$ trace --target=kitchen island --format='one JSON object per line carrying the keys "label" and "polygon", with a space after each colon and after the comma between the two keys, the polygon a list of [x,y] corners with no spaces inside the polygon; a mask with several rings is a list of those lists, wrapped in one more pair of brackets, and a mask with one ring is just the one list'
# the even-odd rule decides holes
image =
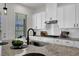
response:
{"label": "kitchen island", "polygon": [[9,44],[5,45],[2,45],[2,56],[21,56],[28,53],[41,53],[47,56],[79,56],[79,48],[70,47],[56,44],[50,44],[50,43],[44,46],[40,47],[32,45],[30,45],[26,48],[22,49],[13,49],[9,48],[13,45],[11,45],[11,40],[8,40]]}

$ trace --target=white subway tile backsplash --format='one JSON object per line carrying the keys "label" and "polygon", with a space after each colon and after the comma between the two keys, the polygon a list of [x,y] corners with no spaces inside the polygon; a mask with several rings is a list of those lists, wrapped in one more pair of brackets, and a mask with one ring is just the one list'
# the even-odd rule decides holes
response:
{"label": "white subway tile backsplash", "polygon": [[77,28],[72,28],[68,29],[60,29],[63,31],[69,31],[70,32],[69,36],[73,38],[79,38],[79,29]]}

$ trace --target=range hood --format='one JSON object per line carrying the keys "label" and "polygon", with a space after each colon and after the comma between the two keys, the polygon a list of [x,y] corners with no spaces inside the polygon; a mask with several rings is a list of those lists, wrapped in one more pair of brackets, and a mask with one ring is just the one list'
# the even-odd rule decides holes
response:
{"label": "range hood", "polygon": [[49,21],[45,21],[46,24],[55,24],[59,21],[55,20],[51,20]]}

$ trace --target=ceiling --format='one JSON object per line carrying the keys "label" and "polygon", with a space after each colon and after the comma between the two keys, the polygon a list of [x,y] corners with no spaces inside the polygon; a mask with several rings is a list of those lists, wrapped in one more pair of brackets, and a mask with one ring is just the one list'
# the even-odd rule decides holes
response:
{"label": "ceiling", "polygon": [[37,9],[35,8],[41,7],[46,5],[46,3],[20,3],[23,5],[27,7],[33,9]]}
{"label": "ceiling", "polygon": [[[41,7],[45,6],[47,3],[21,3],[21,5],[22,5],[29,8],[33,10],[38,8]],[[72,4],[74,3],[57,3],[58,6],[62,6]]]}

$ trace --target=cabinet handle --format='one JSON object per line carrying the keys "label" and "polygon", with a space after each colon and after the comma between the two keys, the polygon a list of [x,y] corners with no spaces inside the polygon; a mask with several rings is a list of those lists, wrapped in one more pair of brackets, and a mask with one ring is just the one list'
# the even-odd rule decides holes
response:
{"label": "cabinet handle", "polygon": [[75,23],[74,26],[75,28]]}
{"label": "cabinet handle", "polygon": [[36,27],[37,29],[37,26]]}
{"label": "cabinet handle", "polygon": [[77,26],[78,28],[78,23]]}

